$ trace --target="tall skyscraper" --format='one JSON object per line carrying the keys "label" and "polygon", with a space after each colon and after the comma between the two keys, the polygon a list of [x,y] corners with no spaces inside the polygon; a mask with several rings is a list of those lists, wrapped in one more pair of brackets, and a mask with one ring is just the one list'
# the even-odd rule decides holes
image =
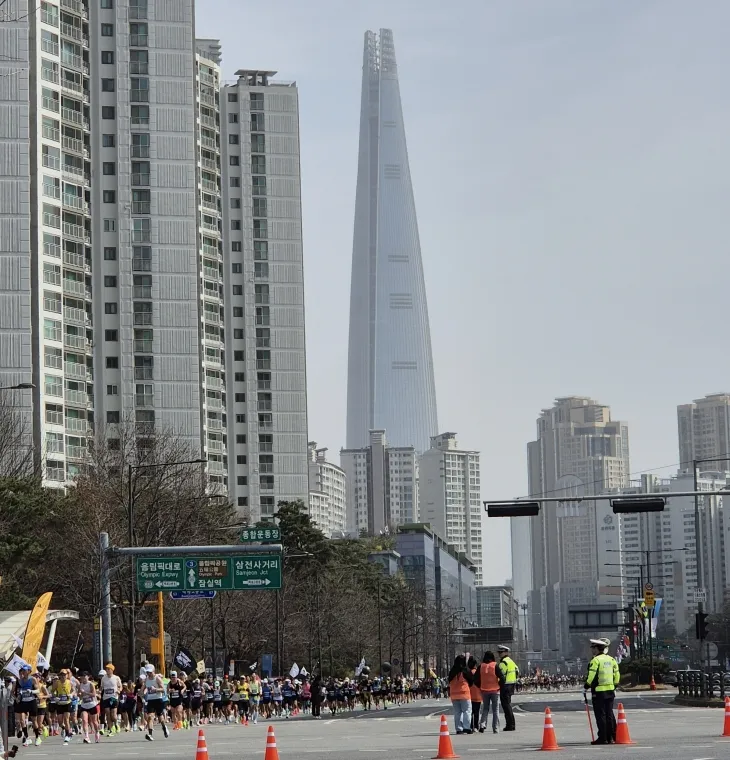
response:
{"label": "tall skyscraper", "polygon": [[[512,540],[513,576],[517,593],[525,594],[524,564],[531,563],[528,596],[530,629],[529,640],[536,649],[559,649],[568,655],[570,648],[567,633],[567,605],[621,602],[621,583],[612,581],[606,562],[620,563],[620,555],[607,553],[621,550],[620,525],[607,502],[592,502],[588,499],[579,505],[543,505],[539,515],[531,518],[512,518]],[[629,482],[629,453],[628,428],[625,423],[611,420],[610,408],[586,397],[558,398],[552,408],[543,410],[537,422],[538,439],[528,444],[529,493],[533,496],[596,495],[605,490],[627,486]]]}
{"label": "tall skyscraper", "polygon": [[411,182],[392,31],[381,28],[379,38],[373,31],[365,34],[359,152],[354,229],[351,289],[347,413],[347,449],[367,448],[371,429],[386,429],[391,446],[411,447],[425,452],[437,430],[436,399],[428,313],[415,205]]}
{"label": "tall skyscraper", "polygon": [[65,485],[83,469],[90,438],[101,429],[113,441],[123,424],[132,424],[140,440],[154,430],[172,431],[207,459],[208,481],[256,520],[271,516],[279,499],[308,498],[307,449],[297,87],[272,80],[270,73],[241,72],[236,84],[222,89],[218,40],[194,40],[194,3],[165,0],[42,0],[36,11],[24,0],[5,0],[0,31],[4,56],[0,64],[0,198],[0,385],[34,382],[35,389],[16,393],[16,403],[32,411],[34,443],[46,484]]}
{"label": "tall skyscraper", "polygon": [[482,522],[483,510],[480,494],[480,452],[459,449],[456,433],[444,433],[431,438],[431,447],[419,458],[419,519],[425,523],[429,523],[439,535],[469,557],[476,567],[476,584],[481,585],[483,581],[482,568]]}
{"label": "tall skyscraper", "polygon": [[715,456],[720,457],[716,462],[708,461],[702,462],[698,469],[702,471],[719,470],[724,471],[730,469],[730,404],[730,393],[718,393],[708,395],[689,404],[681,405],[677,407],[680,467],[683,471],[692,472],[693,460],[706,460]]}

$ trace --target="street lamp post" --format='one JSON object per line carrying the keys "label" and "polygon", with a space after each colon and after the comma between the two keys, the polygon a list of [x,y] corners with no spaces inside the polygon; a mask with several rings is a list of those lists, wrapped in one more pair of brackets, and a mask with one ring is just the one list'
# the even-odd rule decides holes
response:
{"label": "street lamp post", "polygon": [[[135,496],[132,477],[135,470],[144,469],[152,469],[166,466],[170,467],[191,464],[204,464],[208,461],[199,457],[198,459],[170,462],[139,464],[128,464],[128,539],[130,547],[134,547],[134,504]],[[136,600],[135,577],[135,559],[131,556],[130,591],[130,635],[128,643],[128,662],[130,677],[134,674],[136,655]],[[161,590],[157,597],[158,609],[158,617],[160,657],[160,673],[165,676],[164,629],[164,599]],[[215,663],[212,668],[215,670]]]}

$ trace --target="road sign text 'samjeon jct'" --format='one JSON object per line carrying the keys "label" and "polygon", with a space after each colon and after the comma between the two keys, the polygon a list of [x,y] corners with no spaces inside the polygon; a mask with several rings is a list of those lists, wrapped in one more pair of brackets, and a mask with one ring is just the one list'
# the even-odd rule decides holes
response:
{"label": "road sign text 'samjeon jct'", "polygon": [[137,589],[143,592],[164,591],[231,590],[280,589],[282,577],[281,564],[281,556],[274,554],[259,555],[203,557],[136,558]]}

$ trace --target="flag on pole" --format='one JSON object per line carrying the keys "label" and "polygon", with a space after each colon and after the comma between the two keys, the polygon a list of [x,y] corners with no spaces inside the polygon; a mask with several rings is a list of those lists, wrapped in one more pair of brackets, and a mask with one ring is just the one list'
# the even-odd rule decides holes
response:
{"label": "flag on pole", "polygon": [[292,666],[289,672],[289,676],[292,678],[296,678],[299,674],[300,670],[296,662],[292,665]]}
{"label": "flag on pole", "polygon": [[16,645],[16,647],[21,648],[23,647],[23,639],[14,634],[11,634],[14,641]]}
{"label": "flag on pole", "polygon": [[19,672],[21,667],[25,667],[30,668],[30,665],[18,655],[14,654],[10,661],[9,660],[3,668],[13,674],[16,678],[19,677]]}
{"label": "flag on pole", "polygon": [[38,651],[37,660],[37,666],[39,670],[42,669],[46,670],[50,669],[50,665],[44,656]]}
{"label": "flag on pole", "polygon": [[249,668],[250,671],[255,671],[258,666],[258,662],[256,661],[250,665]]}
{"label": "flag on pole", "polygon": [[303,667],[302,667],[299,672],[299,675],[306,677],[309,675],[308,671]]}
{"label": "flag on pole", "polygon": [[360,676],[366,664],[365,660],[364,656],[355,670],[355,676],[358,677]]}

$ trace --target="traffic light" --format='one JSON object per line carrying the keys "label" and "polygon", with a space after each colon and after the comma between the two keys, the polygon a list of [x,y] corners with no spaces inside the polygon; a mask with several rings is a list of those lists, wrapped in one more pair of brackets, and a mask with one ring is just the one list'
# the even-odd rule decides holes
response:
{"label": "traffic light", "polygon": [[540,502],[518,501],[509,503],[491,504],[484,503],[487,508],[488,517],[511,517],[534,516],[539,514],[540,510]]}
{"label": "traffic light", "polygon": [[708,638],[709,634],[708,617],[709,617],[708,613],[698,612],[696,615],[696,638],[702,641]]}
{"label": "traffic light", "polygon": [[626,513],[633,513],[654,512],[663,511],[665,507],[665,499],[661,498],[619,498],[611,500],[612,511],[617,514]]}

